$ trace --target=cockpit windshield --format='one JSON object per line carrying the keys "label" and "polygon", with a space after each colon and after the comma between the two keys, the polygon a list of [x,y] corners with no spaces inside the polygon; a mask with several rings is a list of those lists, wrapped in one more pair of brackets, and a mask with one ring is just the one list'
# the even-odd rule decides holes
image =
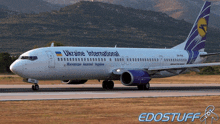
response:
{"label": "cockpit windshield", "polygon": [[24,59],[33,61],[38,59],[37,56],[21,56],[21,59]]}

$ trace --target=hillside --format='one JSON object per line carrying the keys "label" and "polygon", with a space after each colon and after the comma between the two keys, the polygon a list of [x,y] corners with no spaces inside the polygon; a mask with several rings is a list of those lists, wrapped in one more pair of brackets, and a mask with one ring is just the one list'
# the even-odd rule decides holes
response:
{"label": "hillside", "polygon": [[[183,19],[188,22],[193,23],[202,6],[204,2],[204,0],[92,0],[95,1],[103,2],[120,5],[127,7],[131,7],[136,9],[149,10],[166,13],[167,14],[172,17],[176,19],[182,20]],[[210,26],[220,29],[220,25],[219,21],[214,21],[216,20],[220,20],[220,0],[208,0],[212,2],[211,14],[210,19],[211,17]],[[45,1],[56,4],[66,4],[64,5],[72,4],[78,2],[83,0],[44,0]],[[93,1],[91,0],[86,0],[88,1]]]}
{"label": "hillside", "polygon": [[4,9],[8,9],[9,10],[18,12],[23,13],[36,13],[49,11],[50,12],[52,10],[58,10],[62,7],[61,6],[49,3],[42,0],[0,0],[0,8],[4,7]]}
{"label": "hillside", "polygon": [[[36,45],[40,47],[44,46],[51,41],[57,41],[69,46],[97,46],[114,47],[116,43],[120,47],[126,47],[163,48],[165,47],[170,48],[184,41],[193,25],[182,20],[176,20],[163,13],[143,10],[138,10],[117,5],[95,2],[81,2],[63,8],[58,11],[46,12],[38,14],[25,14],[15,15],[8,18],[0,18],[0,52],[20,53],[32,49]],[[220,41],[219,30],[213,29],[210,28],[207,40],[207,52],[214,52],[219,51],[219,43],[216,41]]]}

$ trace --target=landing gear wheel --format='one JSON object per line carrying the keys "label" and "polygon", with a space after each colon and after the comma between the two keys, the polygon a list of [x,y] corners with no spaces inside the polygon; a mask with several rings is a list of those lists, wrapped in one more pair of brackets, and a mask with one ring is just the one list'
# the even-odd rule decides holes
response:
{"label": "landing gear wheel", "polygon": [[108,81],[103,81],[102,85],[103,89],[107,89],[107,85]]}
{"label": "landing gear wheel", "polygon": [[114,82],[113,81],[109,81],[108,84],[108,89],[113,89],[114,87]]}
{"label": "landing gear wheel", "polygon": [[39,85],[37,84],[33,85],[32,86],[32,90],[39,90]]}
{"label": "landing gear wheel", "polygon": [[149,90],[150,86],[150,84],[148,83],[144,85],[140,85],[136,86],[138,87],[138,90]]}
{"label": "landing gear wheel", "polygon": [[35,90],[39,90],[39,85],[35,85]]}
{"label": "landing gear wheel", "polygon": [[112,81],[103,81],[102,85],[103,89],[110,90],[114,88],[114,82]]}
{"label": "landing gear wheel", "polygon": [[35,85],[32,85],[32,90],[35,90]]}

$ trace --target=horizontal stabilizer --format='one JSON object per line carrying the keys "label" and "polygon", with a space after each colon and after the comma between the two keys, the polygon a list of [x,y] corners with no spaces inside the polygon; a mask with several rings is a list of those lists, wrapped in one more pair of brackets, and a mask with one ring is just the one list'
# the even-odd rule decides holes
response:
{"label": "horizontal stabilizer", "polygon": [[201,54],[200,57],[204,57],[216,55],[220,55],[220,51],[219,53],[211,53],[205,54]]}

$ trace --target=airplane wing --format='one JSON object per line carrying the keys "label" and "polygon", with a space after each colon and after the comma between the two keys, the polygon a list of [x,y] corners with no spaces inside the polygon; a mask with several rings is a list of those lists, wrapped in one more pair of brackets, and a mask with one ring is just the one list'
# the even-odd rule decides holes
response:
{"label": "airplane wing", "polygon": [[178,65],[163,66],[159,66],[146,68],[121,68],[115,69],[111,72],[116,75],[120,75],[127,71],[128,70],[144,70],[148,72],[153,72],[164,71],[168,70],[167,71],[177,70],[184,69],[195,70],[195,68],[203,67],[214,66],[218,66],[220,65],[219,61],[218,63],[208,63],[194,64]]}
{"label": "airplane wing", "polygon": [[179,65],[164,66],[150,67],[146,70],[152,71],[156,71],[171,70],[176,70],[180,69],[193,68],[205,67],[212,66],[219,66],[220,64],[220,63],[203,63],[199,64],[193,64]]}

